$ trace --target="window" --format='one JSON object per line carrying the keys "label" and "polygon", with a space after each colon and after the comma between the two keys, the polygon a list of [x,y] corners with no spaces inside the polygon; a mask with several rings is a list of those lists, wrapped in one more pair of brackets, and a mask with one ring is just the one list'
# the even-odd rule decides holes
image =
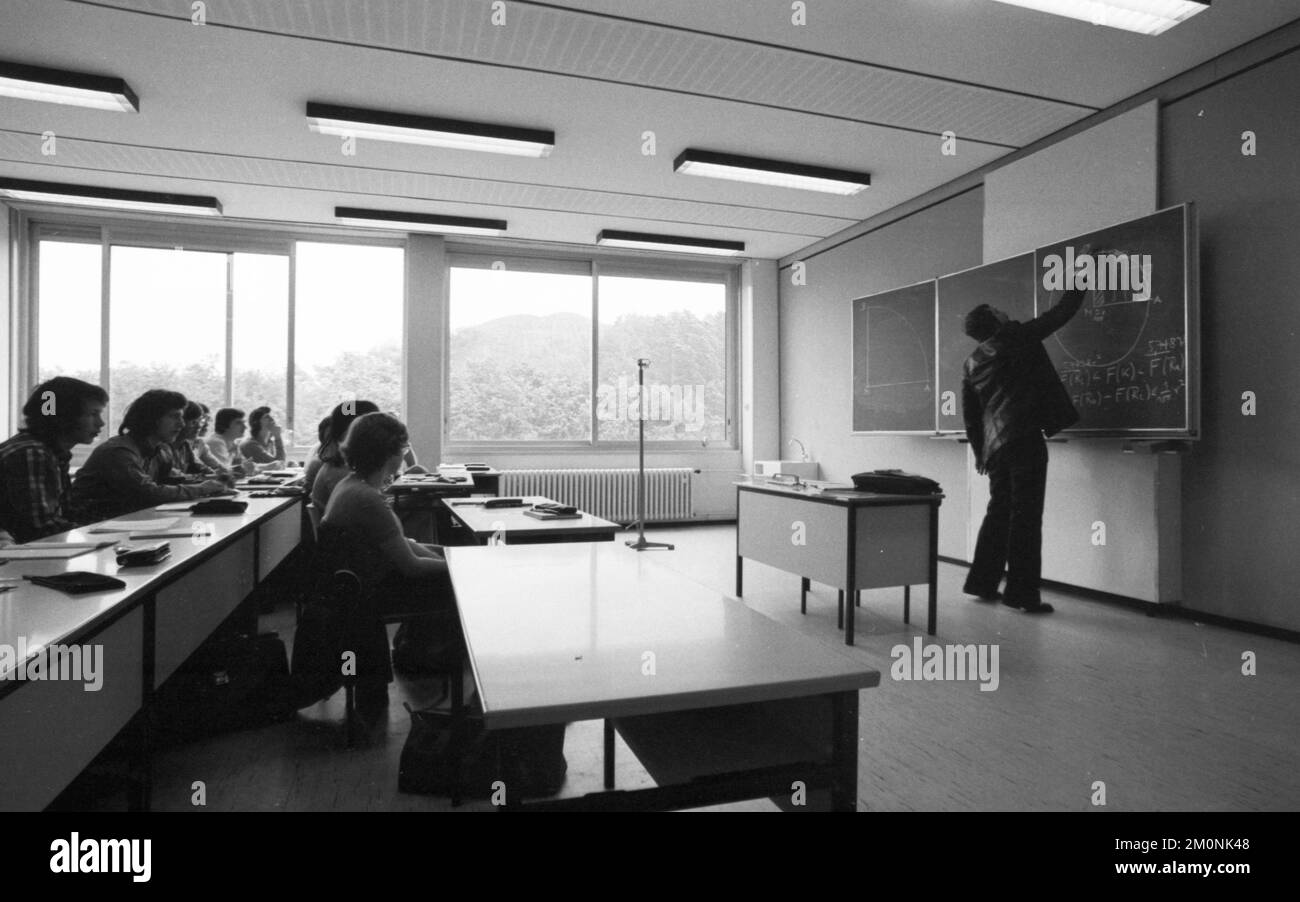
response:
{"label": "window", "polygon": [[110,433],[115,433],[130,402],[149,389],[164,388],[182,392],[185,396],[211,405],[226,397],[226,254],[172,249],[114,246],[110,254],[109,351]]}
{"label": "window", "polygon": [[583,272],[456,267],[450,270],[450,362],[447,434],[450,441],[588,441],[591,436],[591,276]]}
{"label": "window", "polygon": [[[637,441],[639,416],[644,408],[647,441],[700,444],[733,442],[729,427],[730,328],[734,318],[732,269],[627,265],[588,261],[530,261],[457,255],[450,263],[447,440],[462,445],[533,442],[598,445]],[[644,402],[638,392],[638,359],[647,359]]]}
{"label": "window", "polygon": [[[284,424],[286,444],[301,458],[316,442],[318,421],[343,399],[366,398],[401,415],[404,251],[401,247],[292,241],[284,237],[237,232],[163,231],[144,225],[85,226],[68,224],[34,226],[38,258],[34,373],[40,381],[63,373],[104,385],[111,394],[105,438],[115,433],[128,404],[149,388],[170,388],[213,408],[270,406]],[[101,323],[104,246],[108,246],[108,323]]]}
{"label": "window", "polygon": [[[725,281],[692,281],[602,274],[599,278],[599,385],[597,395],[597,416],[601,438],[608,440],[637,440],[639,408],[644,407],[646,440],[726,441],[727,286]],[[637,360],[649,360],[644,372],[645,398],[639,401]]]}
{"label": "window", "polygon": [[[282,255],[234,253],[231,262],[231,406],[248,412],[259,406],[269,406],[285,425],[283,437],[287,448],[292,445],[287,408],[289,281],[289,258]],[[301,431],[303,424],[296,424],[295,432]],[[313,429],[309,438],[315,439]]]}
{"label": "window", "polygon": [[343,400],[369,400],[401,417],[402,388],[404,285],[404,252],[403,248],[299,242],[296,251],[294,414],[298,448],[307,450],[316,443],[318,422]]}
{"label": "window", "polygon": [[101,244],[46,240],[39,243],[38,308],[37,324],[38,382],[59,375],[68,375],[96,384],[101,381]]}

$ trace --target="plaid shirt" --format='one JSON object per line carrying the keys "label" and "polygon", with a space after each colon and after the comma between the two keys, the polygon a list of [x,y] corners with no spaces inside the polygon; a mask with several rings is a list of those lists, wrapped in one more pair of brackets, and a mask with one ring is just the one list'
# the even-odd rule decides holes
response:
{"label": "plaid shirt", "polygon": [[0,445],[0,530],[10,532],[17,542],[27,542],[72,529],[84,521],[73,514],[69,502],[70,488],[69,463],[72,455],[23,430]]}
{"label": "plaid shirt", "polygon": [[1056,305],[1028,323],[1008,322],[993,336],[980,344],[965,362],[963,386],[963,413],[966,430],[978,467],[987,467],[999,450],[1016,439],[1043,434],[1050,436],[1078,421],[1078,414],[1042,344],[1043,340],[1066,324],[1081,308],[1084,291],[1068,291]]}

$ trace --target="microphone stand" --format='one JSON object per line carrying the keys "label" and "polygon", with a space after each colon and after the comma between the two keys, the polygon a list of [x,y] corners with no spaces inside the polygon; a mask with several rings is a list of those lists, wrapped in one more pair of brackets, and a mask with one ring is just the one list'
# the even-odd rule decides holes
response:
{"label": "microphone stand", "polygon": [[645,418],[646,408],[644,388],[644,372],[650,363],[648,359],[641,358],[637,360],[638,372],[639,444],[638,520],[638,539],[625,541],[627,546],[639,552],[652,548],[675,549],[672,544],[647,541],[644,534],[645,512]]}

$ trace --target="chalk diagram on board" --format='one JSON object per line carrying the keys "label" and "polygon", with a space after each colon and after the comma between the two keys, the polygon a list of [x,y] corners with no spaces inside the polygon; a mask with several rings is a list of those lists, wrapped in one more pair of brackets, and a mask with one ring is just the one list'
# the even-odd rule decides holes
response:
{"label": "chalk diagram on board", "polygon": [[[1151,305],[1162,303],[1160,296],[1151,292],[1150,274],[1144,295],[1135,290],[1119,288],[1096,289],[1086,292],[1080,312],[1052,337],[1070,361],[1083,366],[1106,367],[1122,362],[1138,347],[1151,316]],[[1064,291],[1049,291],[1044,309],[1049,309],[1057,303]],[[1098,255],[1127,255],[1123,250],[1098,251]]]}
{"label": "chalk diagram on board", "polygon": [[[924,392],[928,394],[932,391],[931,366],[922,337],[912,323],[899,312],[888,307],[868,305],[863,308],[868,339],[864,363],[859,385],[862,394],[870,396],[873,391],[924,385]],[[873,368],[878,372],[890,374],[890,382],[872,382],[871,375]]]}

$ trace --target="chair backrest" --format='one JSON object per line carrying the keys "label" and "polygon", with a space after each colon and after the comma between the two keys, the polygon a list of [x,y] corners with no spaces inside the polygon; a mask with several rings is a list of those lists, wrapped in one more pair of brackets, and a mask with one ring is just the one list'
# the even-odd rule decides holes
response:
{"label": "chair backrest", "polygon": [[363,589],[369,590],[380,580],[386,571],[377,548],[366,536],[355,530],[323,522],[318,527],[313,570],[318,586],[323,585],[322,581],[330,579],[337,570],[350,570],[359,581]]}

